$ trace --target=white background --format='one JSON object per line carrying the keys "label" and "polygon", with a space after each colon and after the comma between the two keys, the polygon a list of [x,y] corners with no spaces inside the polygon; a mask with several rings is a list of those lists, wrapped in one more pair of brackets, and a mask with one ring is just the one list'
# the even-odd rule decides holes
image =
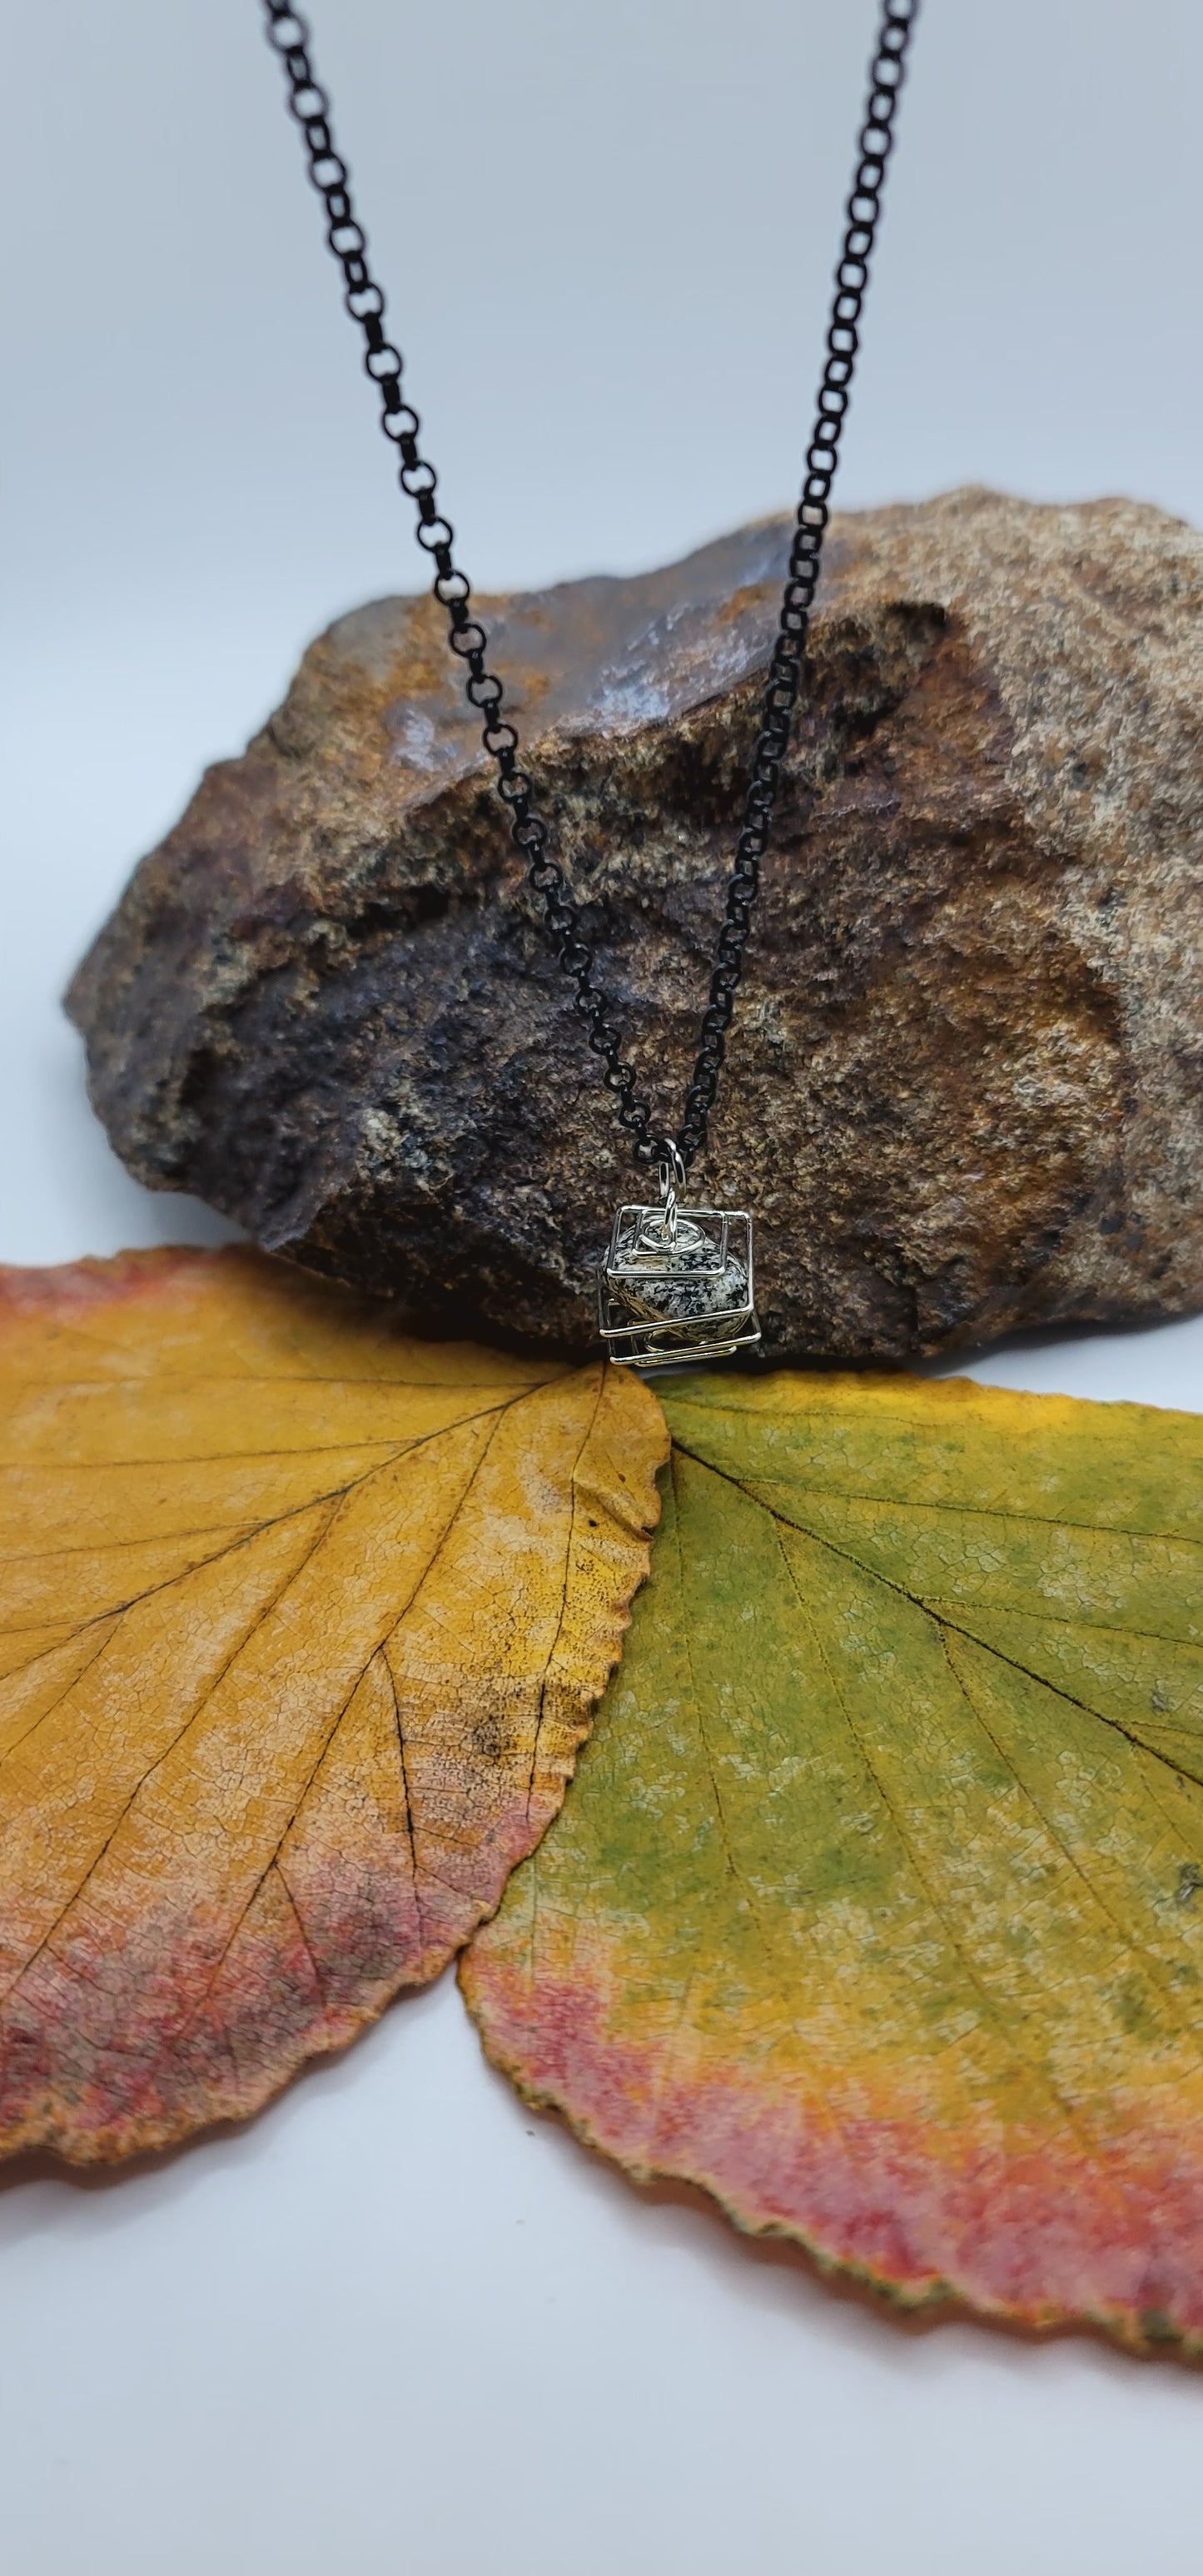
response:
{"label": "white background", "polygon": [[[642,2198],[487,2074],[451,1983],[400,2007],[344,2061],[311,2074],[250,2130],[119,2182],[23,2179],[0,2195],[0,2551],[16,2576],[797,2576],[1099,2576],[1201,2564],[1203,2381],[1072,2339],[1037,2349],[962,2324],[909,2336],[816,2286],[790,2257],[746,2248],[704,2212]],[[33,1262],[219,1230],[191,1203],[141,1194],[107,1154],[55,996],[135,858],[175,818],[205,760],[238,748],[279,695],[305,638],[346,605],[419,579],[252,0],[11,0],[5,63],[7,777],[2,1049],[3,1254]],[[465,560],[483,584],[648,565],[793,496],[872,12],[859,0],[321,0],[318,44]],[[1125,491],[1203,517],[1198,263],[1203,12],[1187,0],[928,0],[907,101],[839,497],[864,504],[980,479],[1045,498]],[[1203,1406],[1203,1325],[996,1352],[977,1372],[1012,1384]]]}

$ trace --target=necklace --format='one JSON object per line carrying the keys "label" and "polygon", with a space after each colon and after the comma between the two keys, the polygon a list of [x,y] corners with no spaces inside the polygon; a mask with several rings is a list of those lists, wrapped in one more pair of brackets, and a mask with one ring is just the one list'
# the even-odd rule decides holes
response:
{"label": "necklace", "polygon": [[503,709],[503,681],[487,667],[488,637],[470,607],[470,583],[453,558],[454,529],[436,505],[437,472],[419,450],[420,418],[400,390],[404,361],[384,330],[385,297],[368,264],[366,235],[355,214],[347,167],[334,145],[329,96],[313,74],[308,23],[286,0],[263,0],[267,36],[287,75],[287,105],[304,138],[309,177],[325,208],[327,245],[343,271],[345,308],[363,333],[365,369],[380,394],[382,429],[399,453],[398,481],[417,507],[416,540],[434,563],[433,593],[447,612],[449,646],[466,667],[465,695],[481,719],[482,738],[530,885],[542,901],[544,927],[560,964],[575,987],[574,1005],[640,1169],[657,1168],[659,1200],[620,1207],[599,1273],[599,1330],[611,1360],[643,1371],[724,1357],[761,1340],[755,1302],[750,1213],[681,1204],[689,1167],[705,1146],[801,677],[841,437],[859,345],[859,327],[909,43],[921,0],[882,0],[825,344],[825,360],[751,770],[695,1065],[676,1134],[657,1129],[652,1104],[640,1093],[604,992],[594,980],[595,961],[567,877],[550,850],[549,826],[535,805],[533,782],[519,764],[517,729]]}

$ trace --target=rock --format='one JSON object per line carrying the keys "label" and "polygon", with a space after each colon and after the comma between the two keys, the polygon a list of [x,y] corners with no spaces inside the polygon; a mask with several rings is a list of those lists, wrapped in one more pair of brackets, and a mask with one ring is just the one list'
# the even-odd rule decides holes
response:
{"label": "rock", "polygon": [[[1162,1318],[1203,1304],[1203,537],[1154,509],[1118,500],[1051,508],[971,491],[834,521],[807,679],[702,1182],[706,1199],[756,1211],[759,1307],[768,1355],[892,1359],[964,1345],[1021,1325]],[[581,1349],[595,1342],[591,1275],[618,1199],[643,1195],[508,839],[432,601],[385,599],[341,619],[309,649],[285,703],[241,759],[210,770],[178,828],[142,865],[72,984],[67,1006],[87,1039],[92,1096],[116,1149],[144,1183],[196,1192],[298,1263],[397,1297],[423,1328]],[[787,523],[773,520],[716,542],[669,570],[481,603],[535,771],[642,1079],[671,1125],[691,1066],[781,576]]]}

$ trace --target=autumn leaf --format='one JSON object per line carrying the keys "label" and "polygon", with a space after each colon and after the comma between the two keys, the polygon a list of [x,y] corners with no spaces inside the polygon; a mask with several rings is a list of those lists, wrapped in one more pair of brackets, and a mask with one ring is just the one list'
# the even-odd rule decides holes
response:
{"label": "autumn leaf", "polygon": [[431,1978],[486,1913],[556,1810],[646,1566],[665,1436],[655,1400],[628,1377],[403,1339],[381,1311],[249,1251],[149,1253],[0,1279],[0,1400],[5,1440],[0,1521],[0,2146],[51,2145],[71,2159],[113,2158],[254,2109],[308,2056],[343,2044],[400,1986]]}
{"label": "autumn leaf", "polygon": [[1092,2319],[1132,2342],[1203,2347],[1203,1426],[1193,1417],[894,1378],[725,1376],[666,1388],[675,1449],[665,1522],[624,1660],[562,1816],[462,1965],[460,1977],[492,2058],[639,2178],[677,2176],[715,2193],[739,2227],[796,2237],[816,2258],[912,2305],[948,2297],[1033,2326]]}

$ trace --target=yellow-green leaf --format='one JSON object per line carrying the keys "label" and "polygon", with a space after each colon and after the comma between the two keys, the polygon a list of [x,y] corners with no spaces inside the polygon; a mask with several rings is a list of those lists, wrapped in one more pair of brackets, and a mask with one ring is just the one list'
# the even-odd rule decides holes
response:
{"label": "yellow-green leaf", "polygon": [[558,1806],[645,1567],[666,1433],[651,1394],[622,1375],[409,1340],[376,1308],[249,1251],[146,1254],[0,1278],[0,2148],[48,2144],[72,2159],[122,2156],[257,2107],[307,2055],[343,2044],[397,1989],[433,1976],[482,1917]]}
{"label": "yellow-green leaf", "polygon": [[1203,1429],[1194,1417],[889,1377],[670,1381],[665,1400],[675,1445],[664,1523],[625,1657],[564,1812],[462,1964],[464,1989],[494,2060],[639,2177],[675,2175],[715,2193],[741,2227],[793,2235],[817,2257],[911,2304],[948,2297],[1033,2325],[1093,2319],[1132,2341],[1203,2346]]}

